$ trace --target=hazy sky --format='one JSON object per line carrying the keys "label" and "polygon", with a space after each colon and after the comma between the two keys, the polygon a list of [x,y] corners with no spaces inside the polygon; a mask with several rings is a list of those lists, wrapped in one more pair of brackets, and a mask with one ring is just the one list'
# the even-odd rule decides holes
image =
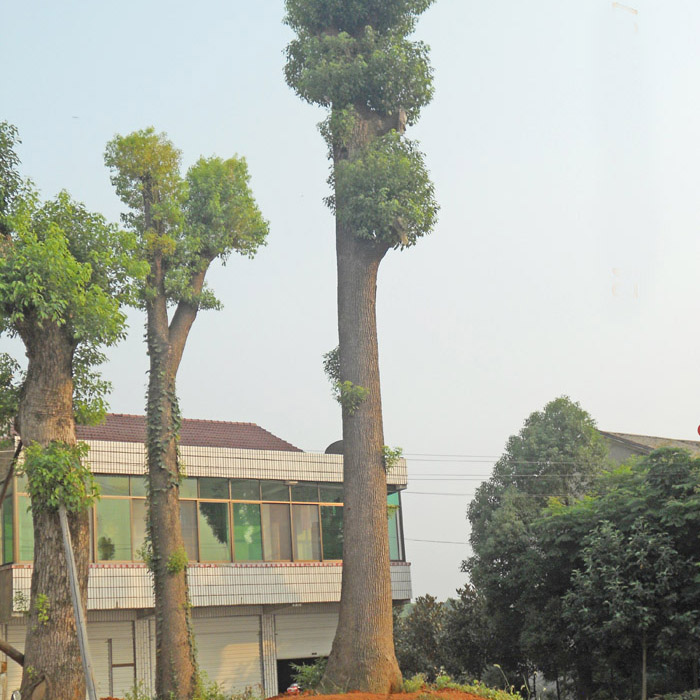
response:
{"label": "hazy sky", "polygon": [[[633,8],[608,0],[438,0],[418,24],[417,36],[431,45],[437,95],[409,136],[420,139],[442,208],[436,232],[410,251],[389,253],[380,271],[378,311],[386,441],[408,453],[411,483],[404,497],[407,546],[416,594],[451,595],[465,580],[458,568],[467,546],[415,540],[467,541],[465,510],[471,494],[528,414],[562,393],[580,402],[604,429],[693,439],[700,421],[698,364],[700,133],[700,4],[695,0],[636,1]],[[6,0],[0,7],[0,117],[20,128],[22,169],[48,197],[62,188],[115,221],[122,210],[101,157],[111,136],[152,125],[181,147],[185,167],[202,155],[244,155],[249,161],[254,192],[271,228],[268,245],[254,260],[232,259],[209,276],[225,310],[201,314],[193,329],[179,375],[180,402],[187,417],[255,422],[306,450],[321,450],[340,436],[340,418],[321,368],[321,355],[337,344],[333,222],[322,202],[329,165],[316,126],[324,112],[301,102],[283,81],[284,48],[292,33],[282,25],[283,0],[253,2],[132,0],[118,2]],[[112,351],[105,372],[115,385],[110,408],[116,412],[143,413],[146,367],[142,316],[132,313],[130,338]],[[459,475],[470,480],[444,481],[439,475]]]}

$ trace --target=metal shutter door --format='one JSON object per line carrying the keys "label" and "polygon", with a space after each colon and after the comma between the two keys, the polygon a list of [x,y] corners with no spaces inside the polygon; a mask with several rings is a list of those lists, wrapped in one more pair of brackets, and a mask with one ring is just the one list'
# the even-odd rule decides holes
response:
{"label": "metal shutter door", "polygon": [[338,613],[306,613],[308,614],[275,615],[277,659],[290,659],[326,656],[330,653],[331,646],[335,635],[338,619]]}
{"label": "metal shutter door", "polygon": [[[98,698],[110,696],[110,679],[112,688],[111,696],[121,698],[134,687],[135,679],[133,627],[132,622],[88,623],[88,636]],[[110,670],[110,646],[112,667]]]}
{"label": "metal shutter door", "polygon": [[209,682],[215,681],[223,686],[224,692],[244,691],[246,687],[262,686],[262,668],[260,650],[260,618],[256,616],[234,617],[193,619],[198,662],[201,671],[205,672]]}

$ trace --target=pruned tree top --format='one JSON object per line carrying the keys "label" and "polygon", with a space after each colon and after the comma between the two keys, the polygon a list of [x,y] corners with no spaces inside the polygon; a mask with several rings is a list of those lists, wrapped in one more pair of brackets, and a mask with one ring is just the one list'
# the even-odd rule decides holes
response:
{"label": "pruned tree top", "polygon": [[[111,171],[111,179],[119,196],[130,209],[122,218],[137,235],[142,258],[151,264],[157,259],[168,302],[174,304],[184,301],[200,308],[215,308],[220,304],[205,285],[199,292],[193,292],[193,281],[215,258],[225,261],[233,251],[251,258],[265,242],[269,226],[259,211],[249,186],[250,177],[245,159],[237,156],[227,159],[217,157],[201,158],[181,177],[181,155],[166,135],[149,127],[125,136],[117,135],[106,145],[105,162]],[[147,285],[155,283],[152,276],[142,291],[143,298],[156,292]]]}

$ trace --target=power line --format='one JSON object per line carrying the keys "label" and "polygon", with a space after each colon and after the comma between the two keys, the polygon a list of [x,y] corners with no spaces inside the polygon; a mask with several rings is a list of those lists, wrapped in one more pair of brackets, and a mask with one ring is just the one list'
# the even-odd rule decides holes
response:
{"label": "power line", "polygon": [[423,539],[405,538],[404,537],[405,541],[418,542],[428,543],[451,544],[464,546],[468,546],[468,543],[464,542],[452,541],[437,540]]}

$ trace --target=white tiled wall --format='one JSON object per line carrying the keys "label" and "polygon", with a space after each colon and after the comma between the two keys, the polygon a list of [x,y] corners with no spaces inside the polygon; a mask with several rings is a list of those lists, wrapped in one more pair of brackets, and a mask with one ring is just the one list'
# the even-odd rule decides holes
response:
{"label": "white tiled wall", "polygon": [[[308,563],[196,564],[187,567],[192,606],[216,606],[337,602],[340,598],[342,563]],[[152,608],[154,604],[150,573],[144,564],[97,564],[91,566],[88,594],[88,610],[136,609]],[[409,563],[391,563],[392,597],[398,600],[408,600],[411,596],[410,567]],[[30,591],[31,565],[13,566],[13,596],[20,590],[28,602]]]}

